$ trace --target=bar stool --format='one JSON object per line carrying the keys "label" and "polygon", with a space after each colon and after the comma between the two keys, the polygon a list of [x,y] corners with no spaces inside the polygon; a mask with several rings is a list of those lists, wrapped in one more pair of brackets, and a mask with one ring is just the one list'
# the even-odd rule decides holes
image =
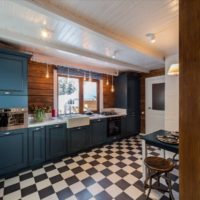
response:
{"label": "bar stool", "polygon": [[[152,157],[154,156],[145,158],[144,163],[147,168],[147,177],[144,183],[144,187],[145,191],[148,187],[149,188],[148,195],[147,193],[146,200],[150,197],[149,196],[152,188],[160,191],[169,192],[169,195],[170,199],[174,200],[173,194],[172,191],[171,180],[169,176],[169,172],[173,170],[175,166],[173,162],[170,160],[159,157]],[[160,185],[160,177],[162,176],[164,178],[168,187],[168,189],[166,190],[164,190],[159,187]],[[152,180],[153,178],[157,179],[157,183],[158,187],[153,186],[152,184]],[[149,184],[148,186],[148,182],[149,180]]]}

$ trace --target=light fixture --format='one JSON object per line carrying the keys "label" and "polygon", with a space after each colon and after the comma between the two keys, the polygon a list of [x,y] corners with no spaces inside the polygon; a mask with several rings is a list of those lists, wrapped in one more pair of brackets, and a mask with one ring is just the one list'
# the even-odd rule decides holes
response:
{"label": "light fixture", "polygon": [[67,84],[69,81],[69,68],[68,66],[68,70],[67,79]]}
{"label": "light fixture", "polygon": [[47,63],[46,66],[46,76],[44,77],[49,78],[49,68]]}
{"label": "light fixture", "polygon": [[52,33],[52,31],[50,31],[50,30],[46,28],[42,28],[41,33],[42,38],[47,39],[51,37]]}
{"label": "light fixture", "polygon": [[92,79],[92,75],[90,70],[89,75],[89,79],[88,79],[91,83]]}
{"label": "light fixture", "polygon": [[148,33],[145,35],[150,43],[155,43],[156,42],[155,35],[154,33]]}
{"label": "light fixture", "polygon": [[112,74],[112,79],[111,92],[113,93],[115,91],[113,83],[113,76]]}
{"label": "light fixture", "polygon": [[115,59],[116,59],[116,56],[119,52],[119,50],[115,50],[113,53],[112,58]]}
{"label": "light fixture", "polygon": [[85,82],[86,80],[86,72],[84,72],[84,78],[83,78]]}
{"label": "light fixture", "polygon": [[107,78],[106,83],[107,87],[109,84],[108,75],[107,73]]}
{"label": "light fixture", "polygon": [[178,63],[176,64],[172,64],[169,69],[168,71],[168,75],[179,75],[179,64]]}

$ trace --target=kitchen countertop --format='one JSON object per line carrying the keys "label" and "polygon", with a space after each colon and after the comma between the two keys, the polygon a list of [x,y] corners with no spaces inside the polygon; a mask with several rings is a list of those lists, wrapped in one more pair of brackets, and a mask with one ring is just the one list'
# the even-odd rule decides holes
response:
{"label": "kitchen countertop", "polygon": [[[31,128],[41,126],[45,126],[57,124],[61,124],[66,123],[66,119],[71,117],[69,116],[66,116],[62,117],[57,117],[51,118],[48,120],[41,122],[29,122],[28,127],[29,128]],[[89,117],[90,120],[100,119],[114,117],[127,116],[124,114],[110,115],[106,115],[96,114],[89,116],[91,115],[86,115],[82,114],[84,115],[77,114],[78,118],[79,116],[83,117],[86,116],[84,117]],[[75,118],[75,115],[73,115],[73,118]]]}

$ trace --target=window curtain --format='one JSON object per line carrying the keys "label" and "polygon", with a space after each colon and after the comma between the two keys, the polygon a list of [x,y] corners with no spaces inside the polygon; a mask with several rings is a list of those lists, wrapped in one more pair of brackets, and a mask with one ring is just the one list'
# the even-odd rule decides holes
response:
{"label": "window curtain", "polygon": [[[89,77],[90,72],[85,70],[80,69],[76,69],[71,67],[57,66],[57,73],[60,74],[68,75],[68,72],[70,76],[75,76],[84,77],[84,74],[86,78],[90,78]],[[92,79],[101,79],[103,78],[103,74],[92,72],[91,71],[91,75]]]}

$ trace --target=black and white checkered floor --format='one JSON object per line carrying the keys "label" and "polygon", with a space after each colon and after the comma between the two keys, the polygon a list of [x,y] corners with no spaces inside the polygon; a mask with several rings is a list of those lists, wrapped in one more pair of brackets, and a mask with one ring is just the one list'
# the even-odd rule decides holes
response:
{"label": "black and white checkered floor", "polygon": [[[45,165],[41,168],[24,172],[12,178],[0,180],[0,200],[15,200],[19,199],[28,200],[48,199],[49,200],[61,200],[65,199],[76,200],[108,200],[112,199],[121,200],[141,200],[145,199],[143,188],[143,184],[141,180],[142,176],[141,143],[140,139],[136,138],[131,138],[129,139],[125,139],[119,142],[116,142],[110,145],[106,145],[101,148],[96,148],[88,152],[85,152],[73,157],[68,157],[58,162]],[[179,200],[178,169],[174,169],[171,175],[173,182],[173,193],[176,200]],[[151,194],[151,199],[158,199],[165,200],[169,199],[167,193],[163,193],[153,190]],[[149,155],[158,156],[160,151],[157,149],[150,147],[148,151]],[[162,186],[164,187],[164,181],[161,180]]]}

